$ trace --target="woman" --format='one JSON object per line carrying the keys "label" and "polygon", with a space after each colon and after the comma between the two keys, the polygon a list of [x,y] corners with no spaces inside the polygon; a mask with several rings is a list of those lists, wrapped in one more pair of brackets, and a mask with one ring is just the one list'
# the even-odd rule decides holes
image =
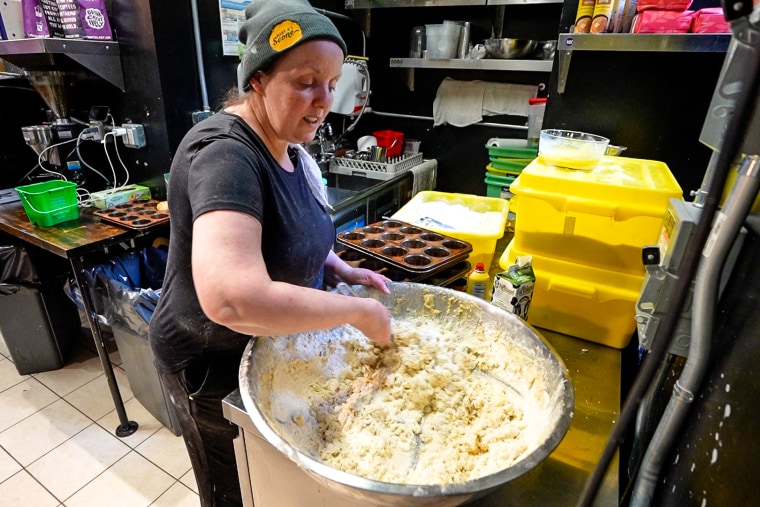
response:
{"label": "woman", "polygon": [[246,20],[238,35],[247,48],[240,64],[246,93],[227,102],[223,110],[193,127],[183,139],[172,162],[168,195],[171,220],[171,244],[162,296],[151,322],[150,341],[164,385],[172,398],[194,469],[202,505],[240,505],[240,494],[232,444],[238,430],[222,416],[221,400],[238,386],[238,370],[242,352],[252,335],[276,335],[328,328],[348,322],[382,347],[390,342],[390,315],[384,306],[373,299],[348,297],[320,290],[324,281],[370,285],[387,293],[386,278],[368,270],[349,267],[330,250],[336,235],[322,195],[299,144],[312,140],[332,105],[332,93],[341,71],[347,47],[333,24],[303,0],[254,0],[246,10]]}

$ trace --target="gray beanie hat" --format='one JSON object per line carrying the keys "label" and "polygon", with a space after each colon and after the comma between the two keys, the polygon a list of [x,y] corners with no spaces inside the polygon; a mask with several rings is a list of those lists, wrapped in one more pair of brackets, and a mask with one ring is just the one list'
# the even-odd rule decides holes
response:
{"label": "gray beanie hat", "polygon": [[304,42],[315,39],[330,39],[340,46],[345,56],[347,52],[347,47],[339,32],[330,19],[316,11],[307,0],[253,0],[245,9],[246,20],[241,27],[238,35],[239,41],[245,45],[245,51],[242,56],[240,77],[243,85],[247,90],[249,80],[258,70],[265,69],[276,59],[288,50]]}

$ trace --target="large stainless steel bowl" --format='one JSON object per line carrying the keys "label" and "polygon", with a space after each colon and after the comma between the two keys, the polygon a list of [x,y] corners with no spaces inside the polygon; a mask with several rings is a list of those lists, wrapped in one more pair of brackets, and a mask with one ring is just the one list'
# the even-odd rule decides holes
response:
{"label": "large stainless steel bowl", "polygon": [[490,57],[500,59],[514,59],[528,57],[534,52],[538,44],[537,40],[529,40],[509,38],[491,38],[485,39],[484,44],[486,51]]}
{"label": "large stainless steel bowl", "polygon": [[[571,422],[574,400],[574,392],[566,369],[560,358],[533,328],[514,315],[467,294],[439,287],[412,283],[390,283],[391,295],[385,295],[376,290],[360,286],[353,287],[358,296],[376,298],[388,307],[394,319],[423,318],[450,325],[463,335],[486,328],[518,354],[503,358],[505,362],[516,361],[517,356],[530,363],[536,374],[536,384],[544,384],[542,392],[546,428],[541,434],[543,438],[516,463],[495,473],[462,483],[422,485],[396,484],[369,479],[336,469],[322,462],[315,451],[315,446],[322,440],[315,430],[291,420],[290,410],[308,410],[308,401],[291,392],[280,392],[273,387],[272,377],[280,372],[284,364],[326,356],[326,347],[319,344],[342,337],[342,328],[316,332],[274,337],[261,337],[251,341],[243,357],[240,369],[240,388],[242,400],[254,424],[266,440],[288,457],[320,484],[348,498],[356,499],[362,505],[391,506],[456,506],[480,497],[531,470],[547,458],[563,438]],[[324,363],[325,367],[310,374],[318,385],[324,385],[341,366],[342,357],[332,354]]]}

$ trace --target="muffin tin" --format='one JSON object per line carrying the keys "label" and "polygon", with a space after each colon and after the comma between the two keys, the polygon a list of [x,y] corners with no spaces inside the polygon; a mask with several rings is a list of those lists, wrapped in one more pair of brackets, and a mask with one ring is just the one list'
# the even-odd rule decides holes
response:
{"label": "muffin tin", "polygon": [[357,250],[348,248],[337,252],[338,256],[351,266],[365,268],[384,275],[391,280],[397,282],[415,282],[441,286],[448,286],[465,276],[471,271],[472,265],[466,260],[460,261],[448,267],[442,266],[440,270],[430,273],[415,273],[402,269],[383,261],[367,255]]}
{"label": "muffin tin", "polygon": [[451,266],[467,258],[472,250],[472,245],[468,242],[448,236],[408,223],[391,219],[387,219],[359,228],[337,234],[337,242],[359,251],[369,257],[382,261],[408,272],[418,274],[429,274]]}
{"label": "muffin tin", "polygon": [[163,223],[169,220],[169,212],[157,210],[157,206],[160,201],[151,199],[143,199],[141,200],[136,200],[96,211],[93,214],[97,216],[102,220],[107,221],[125,227],[133,229],[142,229]]}

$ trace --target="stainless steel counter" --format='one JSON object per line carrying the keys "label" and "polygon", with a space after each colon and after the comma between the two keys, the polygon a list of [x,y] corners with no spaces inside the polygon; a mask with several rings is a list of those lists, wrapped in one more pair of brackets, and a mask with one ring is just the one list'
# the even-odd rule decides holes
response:
{"label": "stainless steel counter", "polygon": [[[557,507],[574,505],[605,446],[619,413],[620,397],[621,352],[616,349],[546,330],[538,330],[562,359],[568,369],[575,392],[575,408],[572,423],[564,439],[547,460],[527,474],[503,486],[484,497],[468,504],[474,507],[548,506]],[[240,427],[244,440],[238,443],[239,449],[237,453],[242,482],[249,482],[261,460],[270,460],[264,468],[267,477],[259,480],[271,481],[278,471],[290,470],[287,466],[298,467],[261,438],[242,404],[239,392],[235,391],[225,399],[223,408],[227,418]],[[616,457],[609,469],[594,505],[601,506],[613,506],[618,504],[618,462]],[[318,484],[313,477],[298,469],[304,489],[312,488],[310,505],[321,505],[313,495],[326,494],[324,485]],[[498,271],[498,261],[510,236],[498,240],[492,266]],[[268,507],[289,507],[297,504],[282,502],[275,498],[267,498],[264,504]],[[349,499],[339,502],[332,499],[329,507],[360,506]],[[259,488],[257,498],[268,493]],[[298,488],[294,483],[287,494]],[[253,492],[257,485],[248,483]]]}
{"label": "stainless steel counter", "polygon": [[[558,447],[544,463],[527,474],[505,485],[488,495],[469,504],[474,507],[543,506],[574,506],[582,489],[605,445],[619,412],[620,400],[620,379],[621,359],[619,350],[549,331],[538,330],[556,350],[568,368],[575,391],[575,408],[572,422],[567,434]],[[253,436],[258,434],[243,405],[239,392],[235,391],[224,400],[225,417]],[[602,506],[618,505],[618,464],[616,458],[604,480],[595,505]],[[308,481],[314,480],[304,472],[301,472]],[[248,460],[257,458],[248,454]]]}

